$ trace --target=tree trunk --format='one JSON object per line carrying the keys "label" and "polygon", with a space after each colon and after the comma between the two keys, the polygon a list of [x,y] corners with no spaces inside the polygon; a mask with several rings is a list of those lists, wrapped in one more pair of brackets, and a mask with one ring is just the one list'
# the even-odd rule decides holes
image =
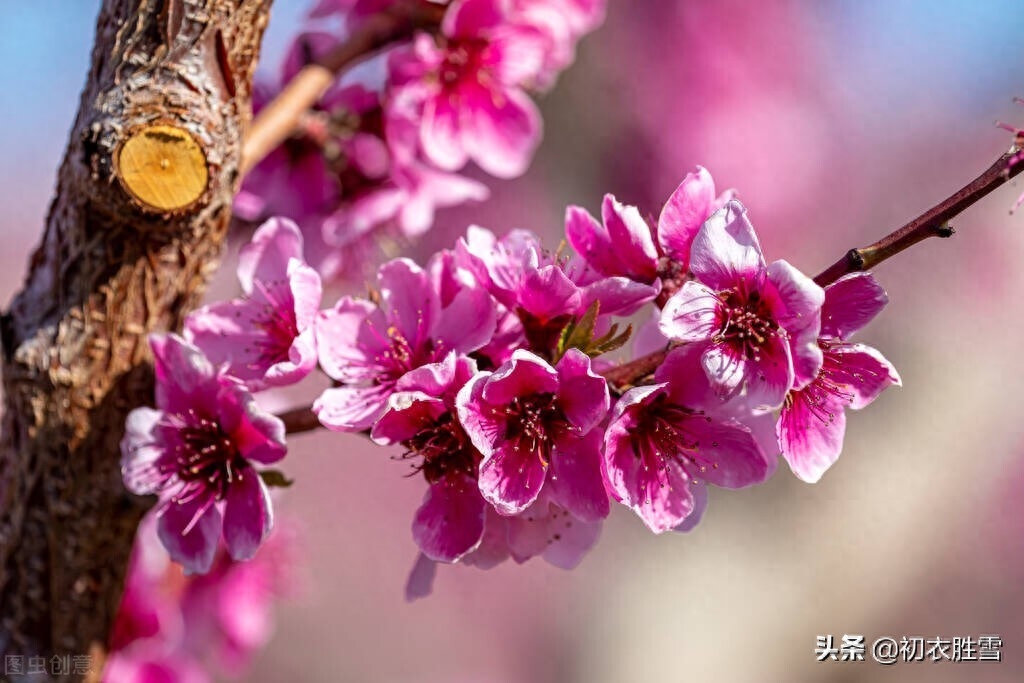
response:
{"label": "tree trunk", "polygon": [[239,177],[241,136],[250,119],[251,80],[271,0],[103,0],[90,69],[42,240],[32,257],[24,286],[0,321],[5,412],[0,450],[0,654],[20,656],[91,655],[95,677],[122,591],[125,571],[137,523],[152,501],[129,496],[121,484],[119,443],[126,415],[133,407],[152,404],[153,381],[147,333],[179,329],[183,316],[198,302],[217,263]]}

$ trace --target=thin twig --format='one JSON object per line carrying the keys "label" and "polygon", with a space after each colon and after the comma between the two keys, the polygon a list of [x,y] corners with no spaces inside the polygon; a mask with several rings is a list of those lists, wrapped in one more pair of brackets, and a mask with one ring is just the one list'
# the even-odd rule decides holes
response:
{"label": "thin twig", "polygon": [[1024,162],[1011,165],[1011,161],[1020,150],[1011,149],[972,182],[913,220],[869,246],[852,249],[832,265],[814,278],[815,282],[823,287],[850,273],[869,270],[891,257],[930,237],[951,237],[954,231],[949,225],[949,221],[1024,170]]}
{"label": "thin twig", "polygon": [[[887,259],[930,237],[949,237],[954,233],[948,222],[993,191],[1024,171],[1024,161],[1011,165],[1011,160],[1021,152],[1016,147],[1002,156],[977,178],[960,190],[911,221],[880,240],[866,247],[851,250],[813,280],[822,287],[834,282],[845,274],[871,269]],[[623,390],[652,375],[678,343],[672,343],[661,349],[613,368],[603,373],[613,389]]]}
{"label": "thin twig", "polygon": [[621,393],[641,380],[653,374],[672,350],[679,347],[679,343],[674,342],[666,345],[666,347],[609,369],[601,373],[614,391]]}
{"label": "thin twig", "polygon": [[342,71],[363,59],[396,42],[410,39],[416,30],[437,31],[446,7],[424,0],[408,0],[394,3],[381,13],[366,18],[337,48],[321,59],[304,67],[256,117],[244,141],[240,172],[243,177],[258,163],[293,133],[305,113],[317,103]]}

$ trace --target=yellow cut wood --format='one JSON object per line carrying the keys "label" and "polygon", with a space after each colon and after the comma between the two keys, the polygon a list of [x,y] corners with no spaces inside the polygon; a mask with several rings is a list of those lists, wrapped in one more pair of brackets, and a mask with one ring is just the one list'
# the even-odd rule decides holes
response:
{"label": "yellow cut wood", "polygon": [[195,202],[207,190],[208,172],[205,155],[193,136],[183,129],[168,125],[154,125],[138,130],[125,141],[118,156],[118,169],[121,182],[129,193],[148,208],[161,211],[172,211],[185,208]]}

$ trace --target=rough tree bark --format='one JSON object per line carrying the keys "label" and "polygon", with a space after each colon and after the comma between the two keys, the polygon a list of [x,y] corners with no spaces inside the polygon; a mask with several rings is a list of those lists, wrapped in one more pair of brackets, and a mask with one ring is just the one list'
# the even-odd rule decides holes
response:
{"label": "rough tree bark", "polygon": [[103,651],[118,604],[135,527],[151,501],[131,498],[121,486],[118,444],[128,410],[152,402],[153,380],[146,334],[179,328],[184,314],[198,301],[218,260],[238,179],[241,139],[250,117],[251,79],[272,0],[102,0],[90,70],[41,243],[32,257],[24,286],[0,321],[5,415],[0,446],[0,653],[23,655],[81,655]]}

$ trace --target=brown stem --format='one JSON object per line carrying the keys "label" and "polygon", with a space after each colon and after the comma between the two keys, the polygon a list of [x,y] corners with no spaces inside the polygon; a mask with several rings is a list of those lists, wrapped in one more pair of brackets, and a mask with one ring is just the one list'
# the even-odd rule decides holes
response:
{"label": "brown stem", "polygon": [[816,283],[824,287],[847,274],[871,269],[889,258],[930,237],[951,237],[954,231],[947,223],[959,214],[1024,170],[1024,163],[1018,163],[1011,167],[1010,160],[1019,151],[1014,149],[1002,156],[977,178],[949,197],[898,229],[874,243],[865,247],[852,249],[836,262],[814,278]]}
{"label": "brown stem", "polygon": [[302,433],[316,430],[321,427],[321,423],[310,406],[309,406],[289,410],[277,415],[284,423],[286,428],[286,433],[291,434]]}
{"label": "brown stem", "polygon": [[665,360],[669,353],[681,344],[673,342],[662,349],[617,366],[601,373],[609,383],[611,389],[620,393],[648,376],[653,375],[656,370]]}
{"label": "brown stem", "polygon": [[149,502],[127,494],[121,481],[119,444],[129,410],[153,402],[153,374],[147,340],[148,333],[179,329],[185,314],[197,304],[218,261],[237,185],[242,135],[251,111],[251,81],[271,0],[104,0],[100,9],[91,66],[74,123],[41,243],[31,258],[25,283],[0,321],[5,412],[0,443],[0,659],[93,655],[92,666],[99,668],[120,598],[136,525]]}
{"label": "brown stem", "polygon": [[314,106],[330,87],[341,71],[393,43],[410,39],[416,30],[433,31],[438,29],[446,7],[426,0],[407,0],[394,3],[382,12],[367,18],[346,40],[326,56],[304,67],[258,115],[244,141],[241,174],[245,175],[259,162],[292,134],[298,126],[304,113]]}

